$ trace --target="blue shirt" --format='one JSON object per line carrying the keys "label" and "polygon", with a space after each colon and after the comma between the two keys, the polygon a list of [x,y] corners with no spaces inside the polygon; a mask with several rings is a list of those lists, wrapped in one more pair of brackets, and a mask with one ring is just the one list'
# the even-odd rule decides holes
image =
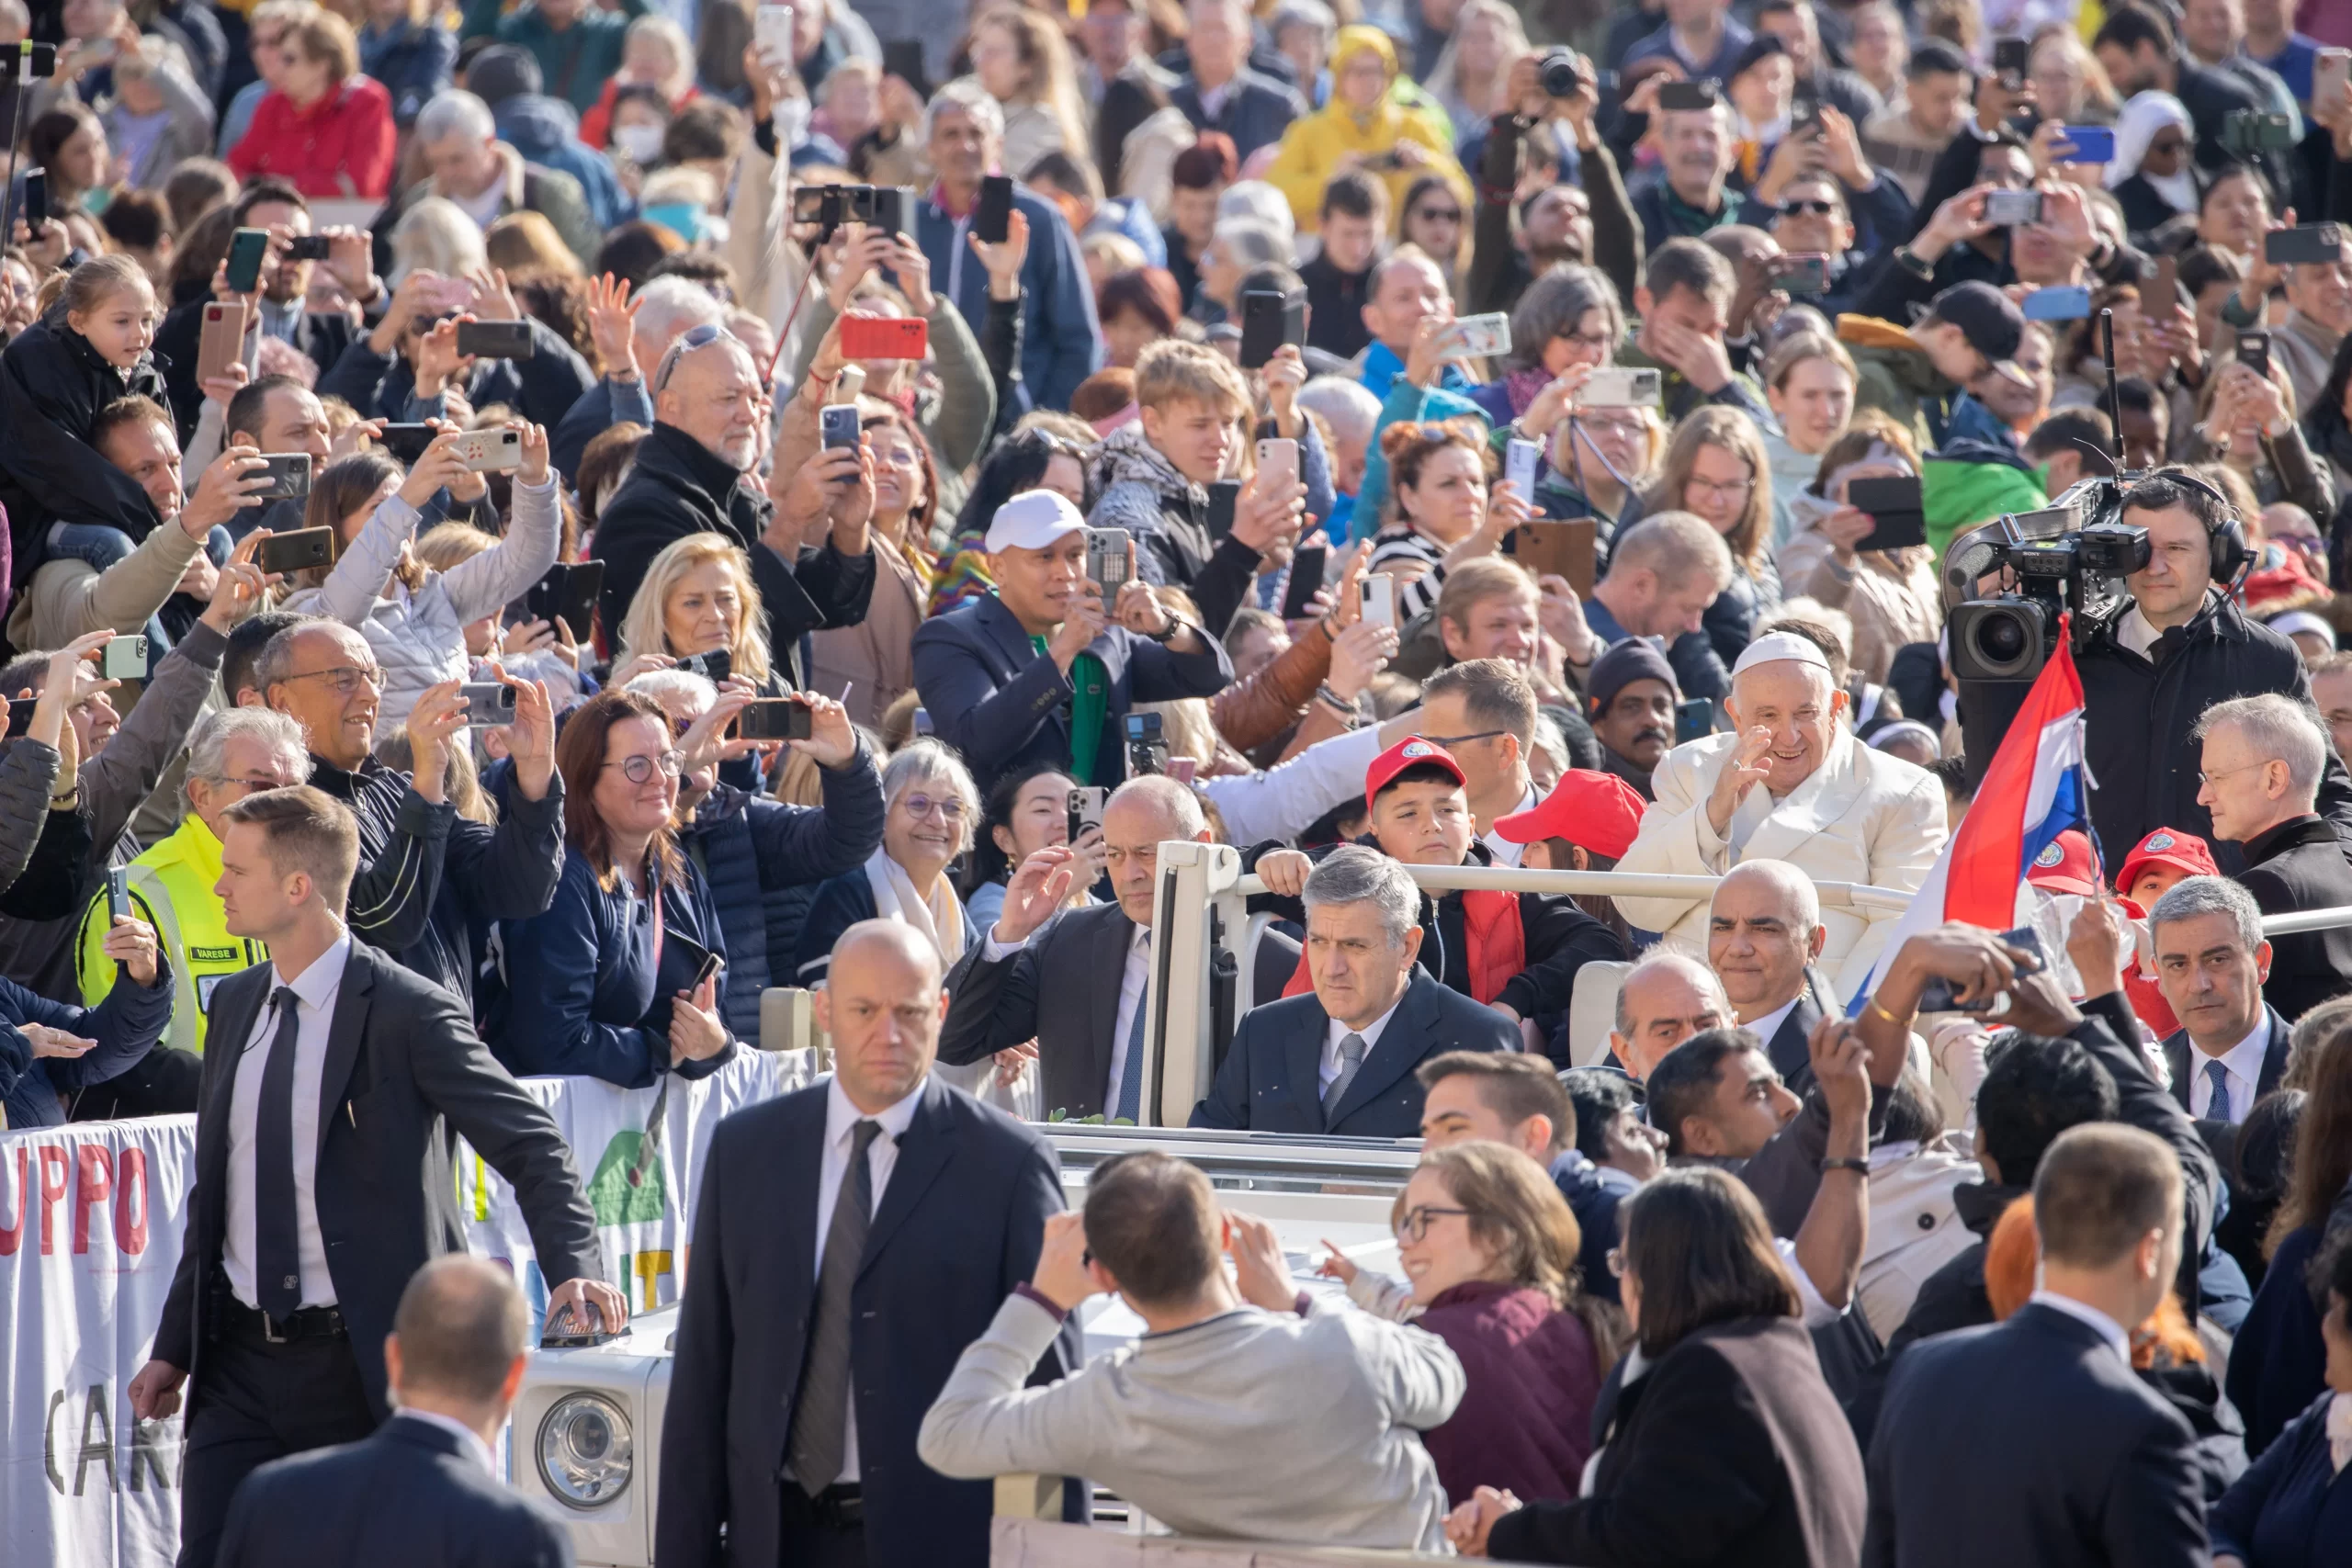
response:
{"label": "blue shirt", "polygon": [[[1404,362],[1384,344],[1376,341],[1367,346],[1360,380],[1375,397],[1385,400],[1396,381],[1405,369]],[[1476,387],[1454,362],[1443,363],[1438,383],[1440,389],[1466,398]]]}
{"label": "blue shirt", "polygon": [[2300,106],[2308,108],[2312,96],[2314,69],[2319,46],[2315,40],[2299,33],[2290,32],[2284,49],[2276,56],[2267,58],[2242,48],[2241,52],[2247,58],[2271,70],[2280,77]]}

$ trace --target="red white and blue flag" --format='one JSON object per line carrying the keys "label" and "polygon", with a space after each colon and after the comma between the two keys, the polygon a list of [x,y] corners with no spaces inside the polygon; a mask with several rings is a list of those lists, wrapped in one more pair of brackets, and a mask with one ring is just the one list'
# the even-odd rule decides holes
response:
{"label": "red white and blue flag", "polygon": [[1868,980],[1852,999],[1849,1014],[1858,1014],[1908,937],[1947,921],[1962,921],[1999,932],[2018,925],[2018,906],[2028,873],[2064,830],[2089,826],[2084,760],[2085,697],[2067,637],[2063,628],[2056,648],[1986,769],[1968,812],[1906,910],[1897,919]]}

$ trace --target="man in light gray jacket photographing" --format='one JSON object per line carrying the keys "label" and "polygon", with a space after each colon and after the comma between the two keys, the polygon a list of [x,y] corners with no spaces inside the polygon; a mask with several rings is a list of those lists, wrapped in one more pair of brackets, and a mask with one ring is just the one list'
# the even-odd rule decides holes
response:
{"label": "man in light gray jacket photographing", "polygon": [[[921,1427],[918,1453],[933,1470],[962,1479],[1029,1472],[1091,1478],[1182,1534],[1442,1552],[1445,1495],[1418,1433],[1448,1420],[1463,1394],[1465,1376],[1453,1352],[1434,1335],[1311,1299],[1293,1284],[1271,1225],[1219,1208],[1208,1179],[1190,1163],[1156,1152],[1110,1161],[1092,1173],[1083,1213],[1049,1216],[1035,1278],[1004,1301],[988,1332],[967,1349]],[[1148,1326],[1142,1337],[1045,1388],[1022,1385],[1070,1313],[1090,1296],[1116,1292]],[[1229,1282],[1221,1261],[1228,1250],[1237,1263]]]}

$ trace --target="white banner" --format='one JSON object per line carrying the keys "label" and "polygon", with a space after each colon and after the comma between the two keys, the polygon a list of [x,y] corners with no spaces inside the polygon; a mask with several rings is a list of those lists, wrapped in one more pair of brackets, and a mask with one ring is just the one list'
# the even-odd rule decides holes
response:
{"label": "white banner", "polygon": [[[126,1385],[146,1360],[180,1255],[194,1171],[195,1118],[175,1117],[0,1134],[0,1568],[168,1568],[177,1551],[181,1419],[140,1425],[130,1415]],[[593,1078],[525,1078],[522,1086],[550,1111],[589,1186],[607,1274],[639,1311],[674,1301],[689,1233],[685,1211],[717,1122],[733,1111],[814,1081],[811,1054],[741,1051],[717,1075],[660,1089],[622,1090]],[[458,1182],[471,1251],[514,1266],[537,1316],[548,1295],[510,1187],[461,1145]],[[649,1154],[645,1130],[660,1099],[659,1133]]]}

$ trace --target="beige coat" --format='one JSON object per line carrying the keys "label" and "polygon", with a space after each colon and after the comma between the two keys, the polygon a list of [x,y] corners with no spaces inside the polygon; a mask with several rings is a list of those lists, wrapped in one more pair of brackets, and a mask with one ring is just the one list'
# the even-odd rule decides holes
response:
{"label": "beige coat", "polygon": [[1850,665],[1872,683],[1885,682],[1895,649],[1908,643],[1936,641],[1942,622],[1932,549],[1925,547],[1859,553],[1851,571],[1838,565],[1831,542],[1815,528],[1805,528],[1781,546],[1775,558],[1785,597],[1809,596],[1827,607],[1845,612],[1854,623]]}
{"label": "beige coat", "polygon": [[911,640],[924,615],[930,590],[905,554],[877,536],[872,540],[876,573],[869,610],[856,626],[814,632],[808,689],[839,699],[847,686],[846,706],[853,723],[879,730],[883,712],[913,684]]}
{"label": "beige coat", "polygon": [[[1822,767],[1778,802],[1737,854],[1712,829],[1704,805],[1740,742],[1737,734],[1717,735],[1673,748],[1652,774],[1656,798],[1644,816],[1635,840],[1615,868],[1619,872],[1721,876],[1736,863],[1783,860],[1819,882],[1846,882],[1916,893],[1942,849],[1947,836],[1944,792],[1932,774],[1898,758],[1860,746],[1841,728]],[[1840,998],[1850,998],[1878,956],[1898,911],[1824,906],[1821,916],[1827,933],[1820,966],[1833,976]],[[1618,897],[1616,907],[1634,928],[1663,932],[1668,947],[1705,960],[1709,901]]]}

